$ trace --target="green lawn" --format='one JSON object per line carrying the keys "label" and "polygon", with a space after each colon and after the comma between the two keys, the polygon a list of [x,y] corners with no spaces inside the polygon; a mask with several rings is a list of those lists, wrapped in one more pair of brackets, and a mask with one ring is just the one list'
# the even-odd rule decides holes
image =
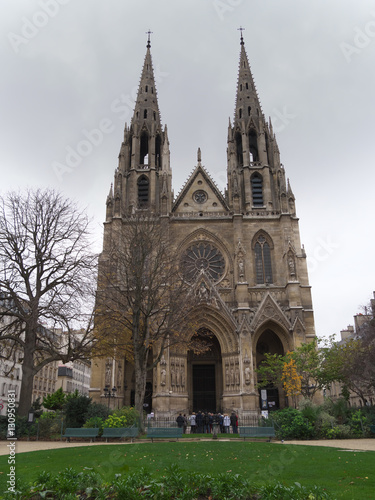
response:
{"label": "green lawn", "polygon": [[[344,451],[336,448],[289,445],[278,443],[259,443],[238,441],[224,442],[217,441],[201,442],[181,442],[136,443],[129,444],[74,447],[74,443],[68,448],[17,454],[16,475],[26,481],[33,481],[42,470],[56,473],[68,467],[80,471],[90,469],[100,473],[105,481],[109,481],[118,473],[125,474],[144,467],[155,476],[162,475],[166,468],[174,464],[186,471],[215,474],[222,472],[245,475],[258,483],[282,481],[285,485],[290,485],[297,481],[306,486],[318,485],[326,488],[336,499],[370,499],[375,497],[375,452],[364,452]],[[9,467],[6,456],[0,456],[0,492],[7,488],[6,483]]]}

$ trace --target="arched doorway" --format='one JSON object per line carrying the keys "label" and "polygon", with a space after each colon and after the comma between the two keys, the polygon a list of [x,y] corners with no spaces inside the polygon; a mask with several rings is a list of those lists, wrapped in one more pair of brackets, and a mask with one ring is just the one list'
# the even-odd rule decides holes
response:
{"label": "arched doorway", "polygon": [[[284,355],[284,350],[283,345],[278,335],[271,329],[266,329],[260,336],[256,345],[256,365],[258,369],[266,358],[265,353],[273,355],[273,354]],[[259,404],[261,409],[266,409],[270,411],[280,409],[280,387],[275,386],[271,380],[266,386],[259,390]]]}
{"label": "arched doorway", "polygon": [[196,336],[197,340],[209,343],[208,349],[204,352],[198,354],[192,351],[188,351],[188,381],[189,403],[189,410],[194,412],[203,411],[216,412],[220,410],[221,406],[221,398],[223,390],[222,367],[222,361],[220,345],[215,335],[209,330],[203,328],[197,331]]}

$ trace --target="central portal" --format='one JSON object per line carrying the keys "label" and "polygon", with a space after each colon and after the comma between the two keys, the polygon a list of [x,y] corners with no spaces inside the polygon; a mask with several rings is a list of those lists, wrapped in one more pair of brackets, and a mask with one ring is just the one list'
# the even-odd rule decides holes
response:
{"label": "central portal", "polygon": [[211,412],[216,412],[216,394],[215,371],[215,364],[198,364],[193,366],[193,411],[197,412],[201,410]]}
{"label": "central portal", "polygon": [[189,411],[205,411],[214,413],[220,410],[222,402],[223,384],[222,363],[221,350],[220,345],[216,337],[212,332],[205,329],[199,329],[196,336],[209,344],[208,349],[203,352],[198,353],[191,351],[188,352],[188,373]]}

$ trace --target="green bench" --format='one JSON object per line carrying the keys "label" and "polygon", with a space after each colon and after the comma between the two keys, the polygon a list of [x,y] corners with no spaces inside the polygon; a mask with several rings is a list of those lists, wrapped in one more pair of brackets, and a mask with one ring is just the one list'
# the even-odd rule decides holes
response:
{"label": "green bench", "polygon": [[372,434],[375,434],[375,425],[370,425],[370,430]]}
{"label": "green bench", "polygon": [[175,438],[178,440],[183,434],[183,428],[178,427],[172,428],[171,427],[165,428],[151,427],[147,429],[147,438],[151,438],[152,443],[154,438]]}
{"label": "green bench", "polygon": [[133,439],[137,437],[139,432],[137,426],[132,426],[134,427],[112,428],[104,428],[103,431],[102,438],[106,438],[106,442],[108,442],[108,438],[131,438],[131,442],[133,442]]}
{"label": "green bench", "polygon": [[91,441],[95,440],[99,433],[99,429],[97,428],[66,428],[65,431],[64,435],[62,437],[66,438],[68,442],[70,442],[70,438],[90,438]]}
{"label": "green bench", "polygon": [[272,437],[275,437],[275,431],[274,427],[239,427],[239,431],[240,437],[244,438],[245,441],[246,437],[268,437],[270,442]]}

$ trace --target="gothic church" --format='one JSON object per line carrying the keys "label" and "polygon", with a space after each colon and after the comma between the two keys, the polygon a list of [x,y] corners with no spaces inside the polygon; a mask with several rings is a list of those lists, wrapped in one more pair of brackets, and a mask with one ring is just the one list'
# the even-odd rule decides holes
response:
{"label": "gothic church", "polygon": [[[200,285],[201,303],[196,320],[199,328],[212,333],[213,342],[209,351],[199,356],[189,351],[167,350],[158,366],[148,377],[145,404],[145,410],[163,416],[174,416],[178,412],[190,413],[199,410],[230,412],[235,409],[242,416],[256,413],[262,407],[255,369],[263,359],[265,353],[282,354],[302,343],[311,341],[315,336],[312,302],[305,253],[301,246],[294,194],[286,179],[271,121],[266,121],[262,111],[241,34],[240,56],[234,120],[229,122],[227,144],[227,186],[224,193],[220,192],[207,170],[202,165],[199,150],[195,169],[175,199],[172,190],[172,172],[167,127],[161,124],[149,40],[134,111],[130,126],[126,126],[113,186],[107,198],[106,220],[104,226],[104,241],[111,239],[112,225],[125,214],[145,207],[168,221],[172,244],[194,276],[203,268],[205,272]],[[109,403],[116,408],[134,402],[134,369],[127,361],[108,358],[94,360],[90,394],[94,401],[105,403],[103,387],[116,387],[115,397]],[[282,388],[270,386],[267,390],[266,408],[275,409],[286,405]]]}

